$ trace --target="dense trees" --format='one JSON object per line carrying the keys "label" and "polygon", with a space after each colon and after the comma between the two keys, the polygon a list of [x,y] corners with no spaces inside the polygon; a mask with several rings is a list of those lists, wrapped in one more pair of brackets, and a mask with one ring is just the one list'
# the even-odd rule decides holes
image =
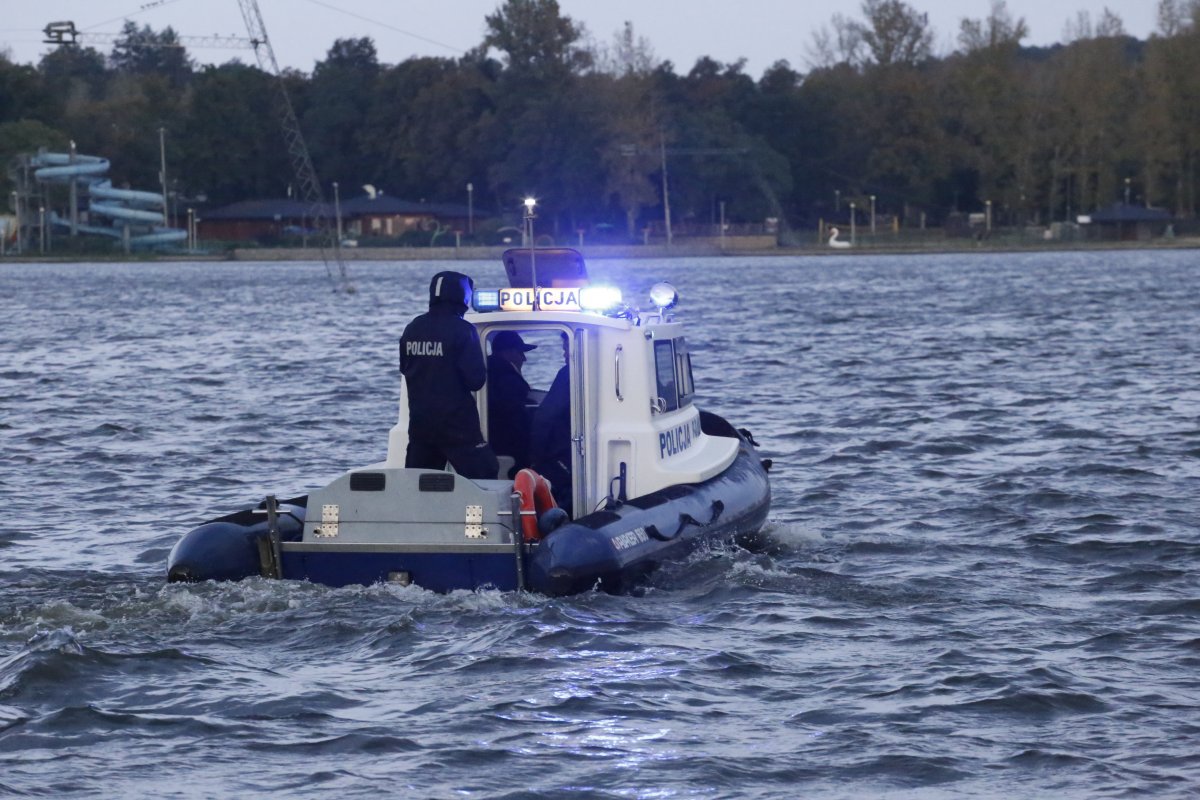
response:
{"label": "dense trees", "polygon": [[[704,57],[683,71],[657,57],[629,25],[607,46],[596,46],[554,0],[505,0],[487,20],[483,42],[460,58],[414,58],[396,65],[380,64],[371,38],[336,40],[311,75],[290,72],[285,77],[318,173],[326,183],[339,180],[344,198],[368,183],[404,199],[464,203],[471,183],[479,217],[496,210],[515,217],[526,194],[540,199],[539,227],[568,240],[576,229],[602,225],[632,239],[663,220],[663,168],[668,170],[672,221],[678,226],[714,224],[721,208],[733,223],[779,218],[782,228],[846,217],[850,201],[915,225],[990,206],[1000,222],[1046,224],[1125,199],[1195,217],[1200,176],[1200,0],[1158,0],[1159,30],[1145,42],[1125,35],[1121,21],[1107,11],[1095,18],[1082,13],[1068,22],[1065,43],[1048,48],[1022,47],[1028,28],[996,0],[985,18],[962,20],[954,52],[938,55],[927,17],[905,0],[861,0],[857,17],[835,16],[813,44],[814,63],[805,74],[780,61],[756,79],[738,62],[726,65]],[[109,157],[117,183],[157,186],[159,128],[164,129],[172,189],[185,196],[205,194],[214,202],[283,195],[293,181],[272,100],[274,78],[238,62],[197,68],[170,28],[160,32],[128,23],[108,56],[88,48],[63,48],[48,54],[36,67],[12,63],[0,53],[0,159],[37,146],[60,148],[73,139],[80,151]]]}
{"label": "dense trees", "polygon": [[354,186],[373,180],[374,166],[367,157],[363,124],[371,110],[380,73],[375,46],[369,38],[335,40],[324,61],[316,65],[307,92],[307,107],[299,120],[310,150],[310,155],[318,173]]}
{"label": "dense trees", "polygon": [[164,78],[176,89],[187,83],[194,65],[179,42],[177,33],[170,26],[160,32],[155,32],[147,25],[139,29],[134,23],[127,21],[123,25],[122,36],[114,45],[109,61],[112,67],[119,72],[141,75],[154,75]]}

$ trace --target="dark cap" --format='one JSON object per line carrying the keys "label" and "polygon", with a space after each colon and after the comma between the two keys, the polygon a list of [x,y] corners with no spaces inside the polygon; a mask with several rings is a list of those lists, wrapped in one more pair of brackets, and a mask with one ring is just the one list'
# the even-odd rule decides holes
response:
{"label": "dark cap", "polygon": [[430,305],[442,303],[451,305],[460,306],[464,309],[470,305],[474,284],[470,277],[461,273],[450,271],[445,271],[434,274],[430,284]]}
{"label": "dark cap", "polygon": [[494,337],[492,344],[492,352],[498,352],[503,350],[516,349],[526,352],[536,349],[537,345],[526,344],[517,332],[511,331],[502,331]]}

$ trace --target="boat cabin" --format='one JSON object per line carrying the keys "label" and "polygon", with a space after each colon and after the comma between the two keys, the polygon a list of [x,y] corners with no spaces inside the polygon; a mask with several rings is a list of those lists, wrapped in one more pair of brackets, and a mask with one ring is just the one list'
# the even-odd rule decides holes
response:
{"label": "boat cabin", "polygon": [[[659,283],[651,290],[652,310],[640,311],[628,305],[615,288],[590,283],[580,254],[570,249],[523,249],[506,251],[504,259],[511,286],[498,289],[477,288],[467,320],[476,326],[485,355],[494,357],[497,340],[511,342],[514,332],[525,345],[527,358],[520,371],[532,389],[525,400],[533,458],[552,451],[558,468],[541,470],[555,485],[555,497],[576,519],[604,505],[607,500],[626,501],[673,485],[699,483],[719,474],[736,459],[738,439],[705,434],[695,405],[691,359],[683,327],[669,314],[678,297],[671,286]],[[502,463],[497,480],[510,479],[516,467],[540,465],[516,463],[517,456],[500,452],[497,442],[513,432],[488,409],[498,402],[491,379],[477,395],[480,420]],[[407,437],[407,403],[402,391],[399,421],[390,434],[388,466],[403,466]]]}

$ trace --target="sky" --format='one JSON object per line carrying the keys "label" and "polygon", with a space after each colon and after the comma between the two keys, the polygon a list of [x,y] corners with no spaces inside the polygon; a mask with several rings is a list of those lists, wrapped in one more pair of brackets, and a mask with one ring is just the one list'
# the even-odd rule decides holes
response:
{"label": "sky", "polygon": [[[633,23],[635,34],[647,40],[656,58],[673,62],[676,73],[685,74],[701,56],[729,64],[745,58],[745,72],[756,79],[776,61],[786,60],[798,71],[808,70],[814,31],[828,25],[835,12],[852,19],[861,19],[857,0],[558,0],[562,13],[583,24],[594,42],[609,46],[626,21]],[[394,64],[414,56],[456,57],[483,41],[486,17],[503,3],[497,0],[257,0],[267,32],[280,65],[309,73],[337,38],[372,37],[382,64]],[[118,34],[125,18],[159,31],[170,25],[180,36],[247,35],[237,0],[4,0],[0,15],[0,50],[19,63],[36,63],[50,46],[41,43],[41,29],[51,21],[70,20],[82,31]],[[1024,18],[1030,31],[1026,45],[1049,45],[1063,40],[1065,26],[1083,10],[1096,22],[1106,6],[1122,19],[1128,34],[1144,39],[1154,32],[1156,0],[1005,0],[1013,18]],[[908,0],[909,5],[928,16],[935,33],[935,51],[942,55],[954,49],[960,18],[986,18],[993,0]],[[255,58],[246,51],[189,48],[190,55],[199,63],[221,63],[236,58],[253,63]],[[107,54],[112,44],[102,41],[92,46]]]}

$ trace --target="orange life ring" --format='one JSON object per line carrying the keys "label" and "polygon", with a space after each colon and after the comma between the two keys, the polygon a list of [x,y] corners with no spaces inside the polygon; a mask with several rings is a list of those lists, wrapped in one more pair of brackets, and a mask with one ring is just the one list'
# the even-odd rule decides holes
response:
{"label": "orange life ring", "polygon": [[521,525],[524,541],[533,542],[539,539],[538,521],[541,515],[549,509],[557,507],[551,491],[551,482],[530,468],[523,468],[515,475],[513,489],[520,494]]}

